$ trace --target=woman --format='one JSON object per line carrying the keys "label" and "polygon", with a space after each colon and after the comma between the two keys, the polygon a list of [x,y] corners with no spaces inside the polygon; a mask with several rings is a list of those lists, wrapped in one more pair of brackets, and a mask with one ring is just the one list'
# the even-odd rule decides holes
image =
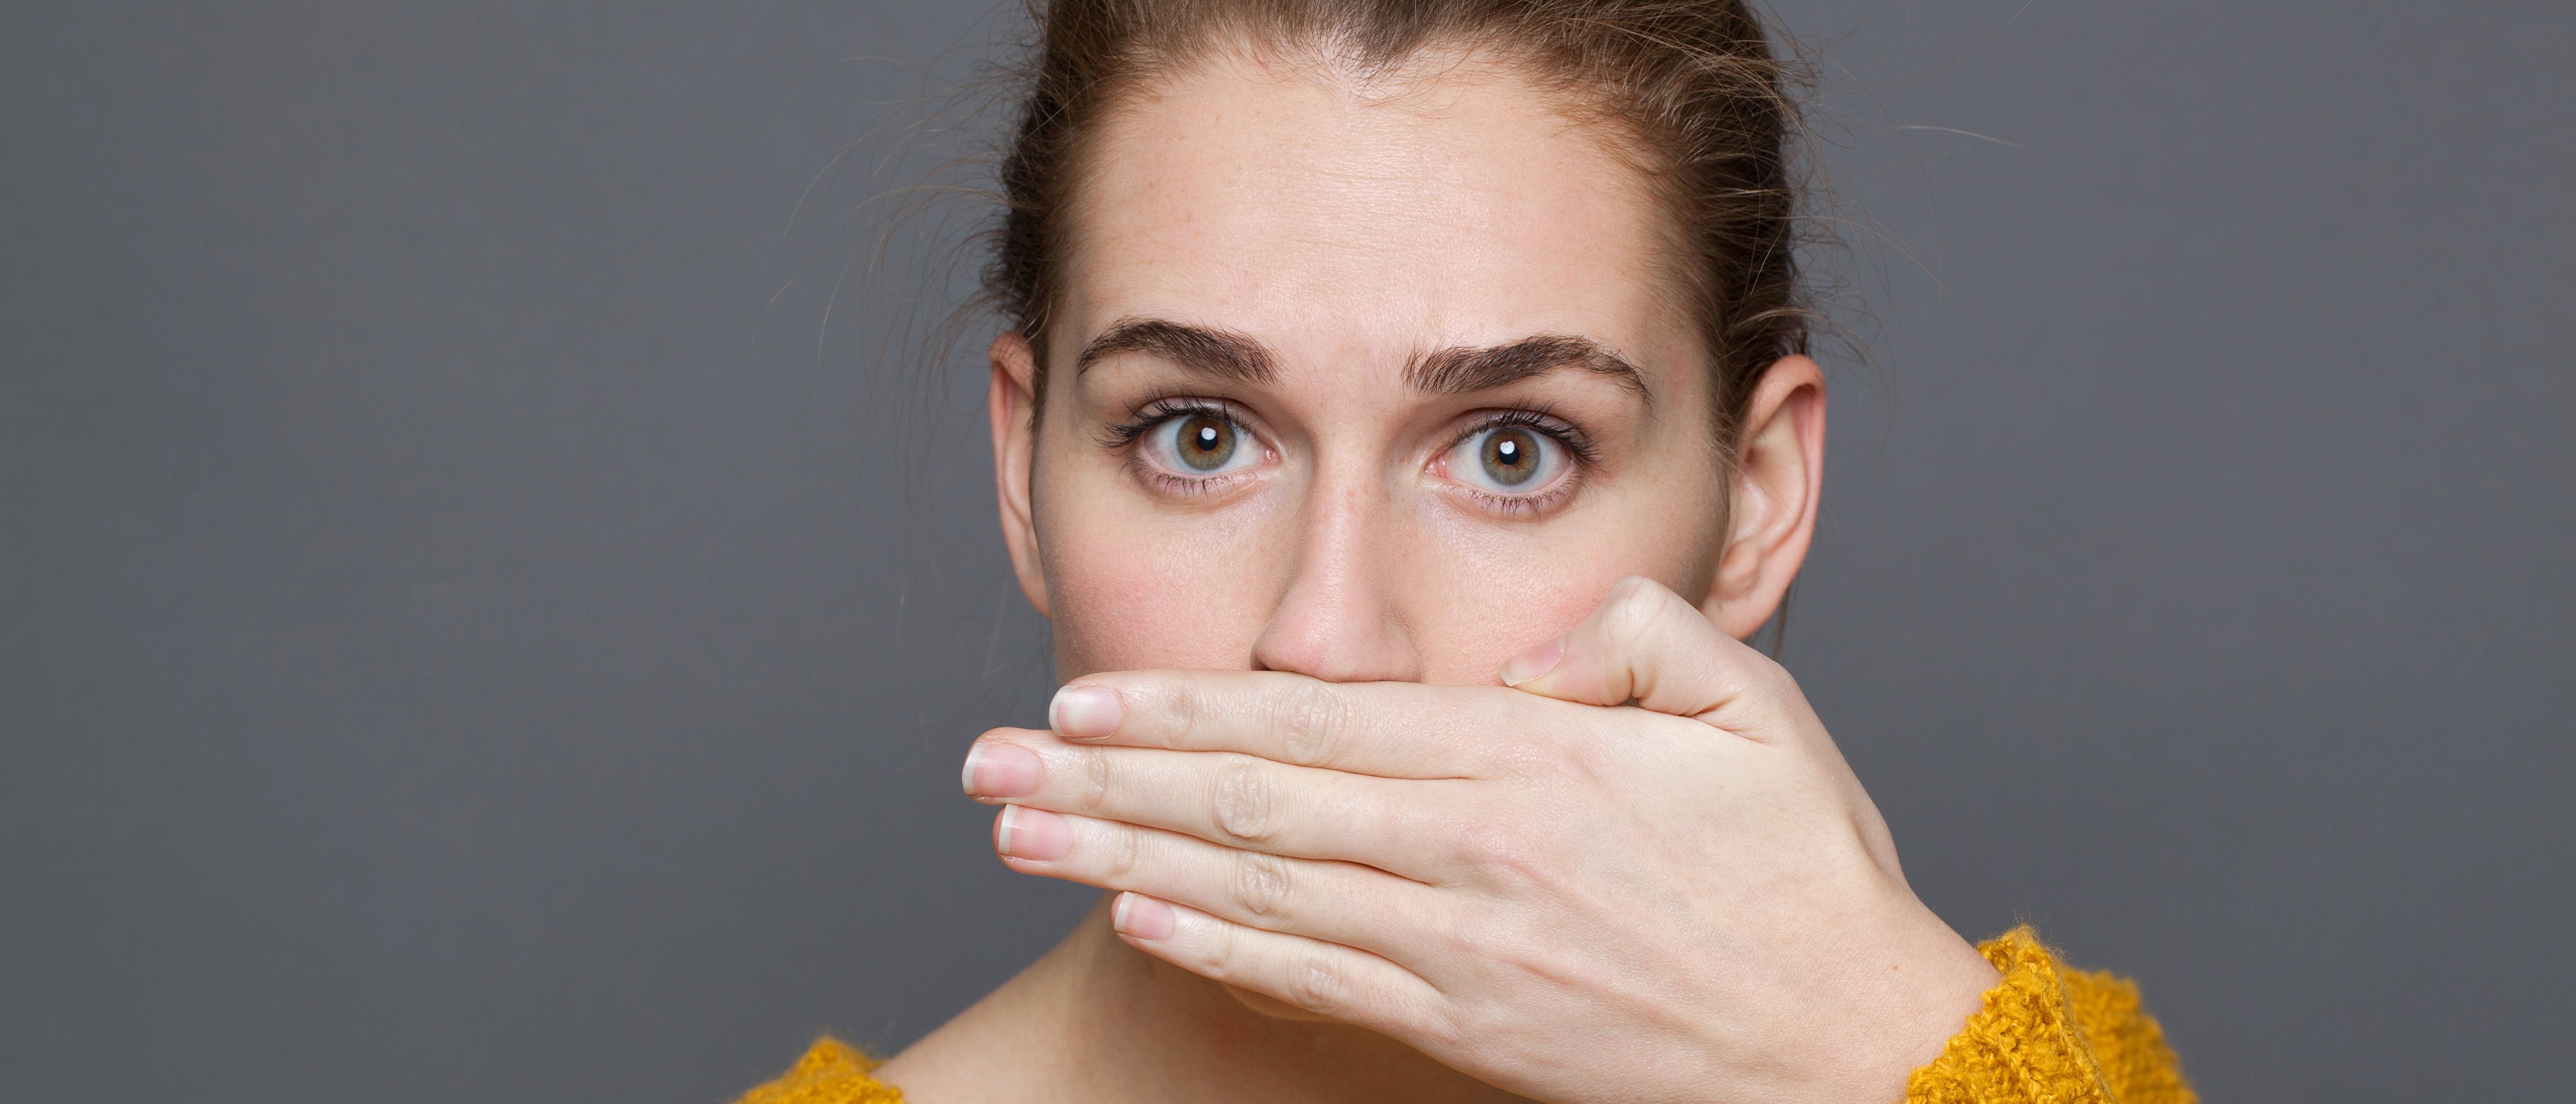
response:
{"label": "woman", "polygon": [[1775,615],[1810,543],[1820,491],[1826,384],[1805,350],[1781,69],[1740,3],[1631,0],[1065,0],[1042,9],[1036,77],[1003,176],[1010,203],[988,285],[1013,323],[991,346],[990,408],[1003,530],[1025,595],[1052,623],[1060,677],[1048,729],[987,732],[966,757],[966,791],[999,807],[994,846],[1011,868],[1114,890],[1058,948],[956,1019],[876,1069],[830,1039],[746,1101],[1206,1101],[2191,1100],[2169,1052],[2125,983],[2062,969],[2026,930],[1971,947],[1909,892],[1884,824],[1787,673],[1741,643]]}

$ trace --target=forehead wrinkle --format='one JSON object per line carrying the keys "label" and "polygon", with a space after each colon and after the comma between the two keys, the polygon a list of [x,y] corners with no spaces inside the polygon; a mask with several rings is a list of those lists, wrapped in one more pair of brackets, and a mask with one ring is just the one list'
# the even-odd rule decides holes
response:
{"label": "forehead wrinkle", "polygon": [[1429,394],[1452,395],[1492,389],[1562,368],[1576,368],[1609,377],[1651,407],[1654,400],[1641,371],[1595,340],[1574,335],[1536,335],[1493,347],[1452,347],[1415,355],[1405,367],[1405,381],[1415,389]]}
{"label": "forehead wrinkle", "polygon": [[1132,316],[1118,320],[1086,344],[1076,360],[1077,378],[1095,363],[1110,356],[1133,352],[1146,353],[1190,370],[1247,383],[1271,383],[1277,375],[1274,359],[1265,345],[1247,336],[1224,329]]}

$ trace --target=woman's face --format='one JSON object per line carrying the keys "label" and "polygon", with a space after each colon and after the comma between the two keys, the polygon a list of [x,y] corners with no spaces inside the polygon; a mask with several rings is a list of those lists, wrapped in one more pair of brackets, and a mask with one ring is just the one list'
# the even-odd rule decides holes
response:
{"label": "woman's face", "polygon": [[[1781,362],[1755,397],[1754,449],[1743,477],[1730,479],[1714,441],[1708,352],[1670,291],[1659,210],[1638,175],[1509,71],[1469,62],[1402,85],[1362,88],[1333,74],[1227,57],[1162,82],[1105,116],[1071,210],[1065,293],[1051,323],[1043,426],[1030,430],[1031,350],[1014,334],[995,343],[994,422],[1005,528],[1024,589],[1053,623],[1060,679],[1103,670],[1185,667],[1283,669],[1327,679],[1494,684],[1499,663],[1580,621],[1619,577],[1644,574],[1695,600],[1739,636],[1768,617],[1807,543],[1822,430],[1821,382],[1803,357]],[[1763,442],[1797,455],[1787,484]]]}

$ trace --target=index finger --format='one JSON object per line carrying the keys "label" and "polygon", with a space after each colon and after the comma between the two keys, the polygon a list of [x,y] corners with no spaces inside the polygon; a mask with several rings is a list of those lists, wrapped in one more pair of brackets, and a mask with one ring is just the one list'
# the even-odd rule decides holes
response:
{"label": "index finger", "polygon": [[1179,750],[1239,752],[1282,763],[1394,778],[1425,779],[1471,777],[1484,762],[1474,735],[1491,725],[1471,725],[1463,702],[1442,702],[1448,694],[1477,693],[1479,688],[1433,687],[1407,683],[1332,683],[1285,672],[1162,670],[1087,675],[1060,689],[1049,707],[1050,727],[1066,740]]}

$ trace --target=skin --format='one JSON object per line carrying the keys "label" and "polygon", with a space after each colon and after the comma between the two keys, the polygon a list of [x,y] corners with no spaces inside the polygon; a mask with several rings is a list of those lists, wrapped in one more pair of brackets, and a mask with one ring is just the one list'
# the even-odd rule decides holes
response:
{"label": "skin", "polygon": [[[1374,82],[1276,57],[1224,53],[1136,94],[1106,121],[1073,220],[1066,291],[1050,329],[1042,425],[1033,348],[1017,334],[994,342],[991,405],[1003,529],[1027,598],[1052,621],[1062,678],[1049,729],[986,732],[964,768],[968,792],[1000,806],[995,847],[1015,870],[1117,889],[1058,949],[879,1071],[915,1101],[1891,1100],[1976,1007],[1995,972],[1907,890],[1883,822],[1786,671],[1739,643],[1772,615],[1809,547],[1822,475],[1825,382],[1804,356],[1772,364],[1752,395],[1736,464],[1714,448],[1707,350],[1664,292],[1659,211],[1636,175],[1509,67],[1456,55]],[[1530,348],[1556,338],[1516,376],[1461,350]],[[1232,443],[1213,473],[1192,465],[1183,430]],[[1504,436],[1521,446],[1521,468],[1483,464]]]}

